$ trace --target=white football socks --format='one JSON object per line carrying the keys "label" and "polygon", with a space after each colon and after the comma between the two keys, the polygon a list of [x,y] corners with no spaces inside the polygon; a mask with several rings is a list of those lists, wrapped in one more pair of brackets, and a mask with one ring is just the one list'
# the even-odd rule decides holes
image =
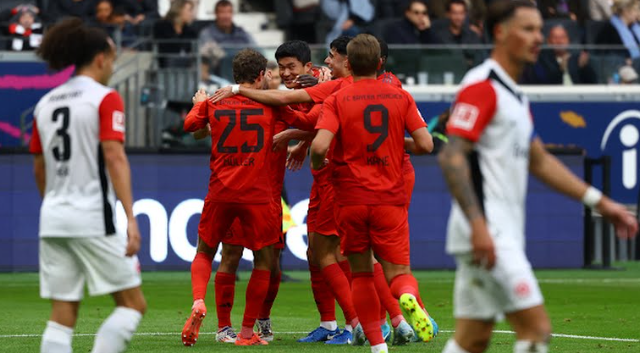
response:
{"label": "white football socks", "polygon": [[514,353],[548,353],[548,344],[543,342],[535,342],[531,341],[517,340],[514,346]]}
{"label": "white football socks", "polygon": [[124,307],[116,307],[112,314],[104,321],[97,333],[92,353],[121,353],[127,348],[128,344],[136,330],[142,317],[141,313],[133,309]]}
{"label": "white football socks", "polygon": [[335,320],[333,321],[321,321],[320,326],[326,329],[331,331],[335,331],[338,328],[337,323]]}
{"label": "white football socks", "polygon": [[371,352],[374,353],[386,353],[388,352],[388,348],[386,343],[382,343],[377,345],[371,346]]}
{"label": "white football socks", "polygon": [[470,353],[461,347],[458,344],[453,338],[452,338],[448,340],[448,341],[442,352],[443,353]]}
{"label": "white football socks", "polygon": [[72,353],[72,348],[71,343],[74,329],[49,320],[43,335],[41,345],[41,353]]}

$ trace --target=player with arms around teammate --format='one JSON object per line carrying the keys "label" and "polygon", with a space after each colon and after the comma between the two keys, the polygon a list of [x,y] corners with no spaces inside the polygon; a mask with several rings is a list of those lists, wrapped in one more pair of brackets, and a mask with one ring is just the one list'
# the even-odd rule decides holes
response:
{"label": "player with arms around teammate", "polygon": [[447,251],[456,257],[457,269],[454,296],[455,333],[444,348],[443,353],[480,353],[487,349],[496,318],[504,314],[516,333],[515,353],[546,353],[551,335],[551,324],[543,304],[543,298],[529,262],[525,254],[525,207],[528,173],[532,174],[551,187],[594,208],[614,224],[620,237],[634,236],[638,229],[637,221],[623,207],[604,196],[597,190],[581,181],[545,150],[542,142],[535,134],[528,101],[516,83],[525,65],[535,63],[542,43],[542,21],[539,11],[529,0],[509,0],[494,3],[489,11],[487,27],[494,38],[494,49],[490,59],[467,74],[462,83],[463,87],[457,96],[447,128],[449,141],[439,156],[440,164],[455,200],[449,220],[447,242]]}
{"label": "player with arms around teammate", "polygon": [[[37,186],[43,198],[40,216],[40,296],[52,300],[52,314],[42,337],[41,352],[63,353],[72,352],[72,336],[86,282],[91,295],[111,294],[117,307],[98,330],[92,352],[124,352],[147,308],[140,286],[139,264],[136,255],[140,247],[140,234],[132,209],[132,196],[129,164],[124,149],[124,112],[122,100],[118,93],[106,86],[111,76],[116,55],[115,45],[103,30],[85,27],[78,18],[61,22],[48,30],[37,53],[52,69],[59,70],[74,64],[76,69],[75,76],[43,97],[36,106],[33,135],[29,150],[34,154],[34,170]],[[127,238],[115,231],[114,214],[116,195],[121,202],[128,219]]]}
{"label": "player with arms around teammate", "polygon": [[[199,226],[198,250],[195,262],[201,254],[214,254],[218,246],[236,219],[242,231],[233,235],[234,239],[254,253],[254,268],[247,287],[246,304],[241,332],[235,341],[235,345],[267,345],[252,330],[267,295],[273,260],[273,245],[279,241],[280,235],[274,231],[276,219],[273,211],[270,158],[272,146],[272,139],[276,120],[272,108],[240,96],[222,100],[216,104],[210,103],[204,90],[199,90],[194,97],[194,106],[184,122],[185,131],[192,132],[204,128],[208,122],[211,128],[212,146],[210,166],[212,172],[208,192]],[[254,50],[245,49],[238,53],[233,60],[233,73],[237,84],[257,89],[263,88],[266,82],[265,75],[267,60],[259,53]],[[197,339],[200,325],[206,313],[202,295],[198,295],[197,290],[208,283],[211,272],[211,261],[209,257],[205,267],[192,266],[192,276],[194,295],[192,313],[183,330],[182,339],[185,345],[194,344]]]}
{"label": "player with arms around teammate", "polygon": [[[323,169],[326,154],[335,138],[333,157],[332,183],[335,189],[336,221],[341,238],[341,250],[349,259],[353,273],[352,292],[353,302],[362,326],[374,353],[388,351],[381,330],[379,316],[379,300],[374,281],[372,251],[376,254],[390,283],[392,293],[411,314],[412,322],[419,336],[425,341],[431,339],[433,335],[431,322],[424,311],[417,305],[418,285],[410,270],[409,243],[408,234],[405,230],[407,197],[402,172],[402,162],[405,147],[416,154],[428,153],[432,147],[431,138],[411,96],[405,91],[376,80],[376,72],[380,64],[380,47],[377,40],[371,35],[362,34],[351,40],[347,47],[348,63],[354,78],[354,83],[331,95],[324,103],[322,115],[316,127],[318,132],[310,147],[313,169]],[[405,131],[409,132],[414,139],[404,139]]]}

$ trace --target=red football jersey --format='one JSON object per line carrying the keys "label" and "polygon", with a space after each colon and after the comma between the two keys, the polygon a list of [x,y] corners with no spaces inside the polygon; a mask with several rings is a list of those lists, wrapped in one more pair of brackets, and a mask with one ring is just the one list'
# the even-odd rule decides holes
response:
{"label": "red football jersey", "polygon": [[346,86],[353,83],[353,76],[347,76],[349,77],[335,79],[327,82],[322,83],[312,87],[305,88],[305,90],[309,95],[315,103],[319,104],[323,103],[325,99],[335,92]]}
{"label": "red football jersey", "polygon": [[272,108],[263,104],[256,102],[242,96],[234,96],[213,104],[208,100],[195,105],[184,121],[184,131],[192,132],[205,127],[208,122],[211,128],[212,147],[210,163],[212,174],[209,187],[209,194],[212,200],[220,202],[249,203],[266,203],[272,200],[272,184],[270,175],[273,168],[269,166],[271,161],[272,145],[276,119]]}
{"label": "red football jersey", "polygon": [[[287,150],[286,148],[281,151],[277,151],[272,152],[268,162],[271,169],[270,178],[271,179],[272,195],[273,201],[280,202],[286,169]],[[288,128],[288,124],[281,120],[275,121],[274,135],[286,130]]]}
{"label": "red football jersey", "polygon": [[402,88],[402,84],[401,82],[393,73],[389,72],[384,72],[386,73],[381,74],[377,79],[382,82],[393,85],[394,86],[398,88]]}
{"label": "red football jersey", "polygon": [[427,125],[419,114],[413,98],[405,91],[373,79],[363,79],[331,95],[324,103],[323,112],[316,128],[329,130],[336,135],[332,162],[333,166],[332,178],[336,192],[336,201],[340,204],[392,204],[403,205],[407,201],[402,174],[402,164],[404,152],[404,141],[405,131],[411,133]]}

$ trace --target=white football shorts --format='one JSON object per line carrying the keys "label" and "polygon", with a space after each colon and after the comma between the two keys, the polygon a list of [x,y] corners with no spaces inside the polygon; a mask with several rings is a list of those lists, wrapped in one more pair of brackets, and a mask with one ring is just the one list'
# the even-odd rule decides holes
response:
{"label": "white football shorts", "polygon": [[456,255],[457,267],[454,292],[454,317],[459,318],[492,321],[500,321],[505,313],[511,313],[541,305],[544,301],[537,281],[535,277],[531,266],[523,250],[519,249],[496,249],[496,266],[490,271],[479,267],[471,263],[472,258],[471,254]]}
{"label": "white football shorts", "polygon": [[41,238],[39,255],[40,271],[40,294],[42,298],[64,301],[79,301],[83,298],[85,282],[91,296],[103,295],[137,287],[141,285],[141,280],[139,262],[137,256],[126,257],[126,239],[118,235],[111,236],[63,238]]}

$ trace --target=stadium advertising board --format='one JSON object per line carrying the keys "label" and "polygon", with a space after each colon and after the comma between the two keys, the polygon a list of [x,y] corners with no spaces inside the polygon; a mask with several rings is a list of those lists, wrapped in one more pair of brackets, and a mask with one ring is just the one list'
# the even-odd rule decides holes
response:
{"label": "stadium advertising board", "polygon": [[[195,252],[198,223],[209,179],[208,155],[194,155],[130,154],[135,201],[134,208],[143,236],[143,244],[139,256],[144,270],[187,270]],[[36,270],[38,265],[38,218],[40,203],[32,173],[32,157],[26,154],[0,154],[0,225],[0,271]],[[582,266],[582,244],[583,230],[581,205],[554,193],[536,181],[531,181],[528,202],[527,249],[534,266],[541,267],[573,268]],[[453,268],[453,260],[444,253],[445,231],[451,200],[434,156],[412,157],[416,172],[416,183],[410,210],[412,265],[417,269],[440,268]],[[306,168],[301,171],[286,174],[285,186],[293,225],[287,233],[286,247],[282,261],[285,269],[306,269],[305,253],[307,241],[305,221],[311,182],[310,171]],[[582,156],[560,156],[578,174],[582,169]],[[125,230],[123,210],[119,206],[116,212],[119,229]],[[251,254],[246,252],[241,267],[250,268]]]}

